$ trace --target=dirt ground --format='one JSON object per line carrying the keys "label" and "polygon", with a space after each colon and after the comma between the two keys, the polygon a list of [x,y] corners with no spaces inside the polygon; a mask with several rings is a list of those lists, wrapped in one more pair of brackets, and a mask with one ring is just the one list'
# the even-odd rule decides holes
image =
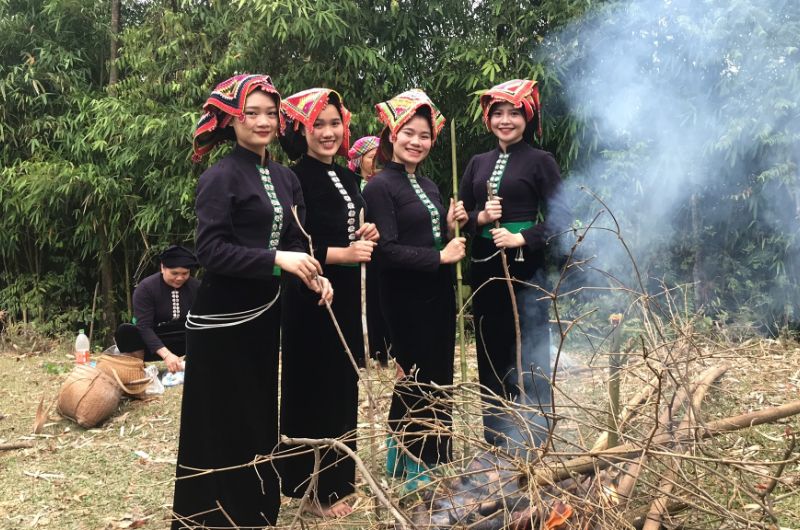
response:
{"label": "dirt ground", "polygon": [[[0,451],[0,528],[116,529],[121,528],[166,529],[171,503],[182,386],[168,388],[160,397],[144,401],[124,400],[114,417],[98,428],[87,430],[59,416],[53,407],[41,434],[31,434],[39,400],[52,405],[61,383],[73,366],[66,347],[56,344],[17,344],[7,339],[0,357],[0,445],[27,442],[32,447]],[[704,362],[725,362],[731,367],[710,399],[709,414],[715,417],[728,416],[800,399],[800,349],[797,344],[760,340],[708,351]],[[800,429],[797,416],[774,424],[721,437],[715,447],[729,458],[752,462],[782,459],[788,442],[785,434]],[[605,394],[604,359],[575,356],[572,370],[561,375],[560,383],[574,402],[601,403]],[[773,494],[773,510],[779,520],[771,528],[800,528],[800,467],[796,448]],[[359,481],[355,517],[325,526],[339,528],[366,528],[376,522],[367,488]],[[387,409],[392,369],[378,371],[382,382],[373,389],[381,397],[374,426],[380,430]],[[591,441],[599,433],[585,422],[563,421],[564,438]],[[456,418],[456,430],[475,430],[481,419],[473,409],[469,415]],[[745,497],[722,500],[743,513],[753,509]],[[296,501],[287,501],[281,516],[281,523],[288,525],[295,515]],[[370,426],[366,403],[361,403],[359,428],[366,434]],[[686,528],[737,527],[696,520]],[[636,391],[635,378],[623,380],[624,393]],[[368,461],[369,443],[360,444],[359,453]],[[771,468],[761,466],[759,476],[768,476]],[[581,369],[587,362],[602,368]],[[382,477],[381,483],[391,489],[395,486]],[[738,481],[752,480],[744,471]],[[318,525],[320,521],[311,519],[305,527]],[[729,488],[719,490],[730,497]],[[470,377],[476,372],[471,362]],[[563,412],[571,407],[565,402]]]}

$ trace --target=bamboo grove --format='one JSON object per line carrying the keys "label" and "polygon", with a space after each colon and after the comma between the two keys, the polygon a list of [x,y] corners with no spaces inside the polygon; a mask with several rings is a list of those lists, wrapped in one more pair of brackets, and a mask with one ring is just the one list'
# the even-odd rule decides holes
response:
{"label": "bamboo grove", "polygon": [[[353,112],[353,135],[379,132],[371,105],[388,95],[416,86],[434,95],[446,117],[457,122],[459,173],[472,155],[492,145],[479,119],[476,91],[510,77],[532,77],[540,81],[544,110],[544,148],[555,154],[568,187],[578,188],[582,176],[594,171],[600,176],[588,185],[599,197],[627,191],[629,203],[654,195],[640,169],[651,161],[653,141],[646,131],[632,130],[627,141],[609,138],[598,125],[589,100],[577,105],[568,92],[575,79],[591,78],[601,66],[587,58],[601,42],[588,30],[593,21],[620,16],[624,2],[581,0],[362,0],[259,0],[231,2],[188,0],[0,0],[0,308],[11,322],[25,322],[53,335],[81,327],[91,319],[93,301],[98,329],[106,331],[130,316],[131,292],[137,281],[156,266],[154,256],[170,242],[192,244],[194,187],[201,168],[190,162],[191,133],[210,86],[235,72],[268,72],[286,95],[309,86],[329,86],[341,92]],[[797,173],[799,124],[796,95],[800,82],[796,36],[800,28],[800,6],[780,0],[778,30],[773,31],[756,0],[702,1],[707,25],[676,16],[674,24],[688,37],[710,24],[726,36],[714,62],[692,58],[691,39],[674,39],[660,45],[686,60],[641,63],[637,66],[666,87],[687,76],[709,79],[710,98],[689,103],[739,117],[724,121],[712,136],[696,139],[723,179],[702,180],[669,216],[673,237],[659,242],[658,252],[642,244],[640,262],[647,282],[694,285],[691,303],[714,319],[752,323],[773,334],[800,321],[800,185]],[[749,50],[733,36],[759,35],[766,55],[752,59],[775,67],[760,93],[744,96],[728,83],[732,63],[746,76]],[[427,172],[448,190],[450,144],[445,137],[427,162]],[[615,211],[630,240],[655,241],[644,229],[640,209]],[[575,200],[576,223],[585,222],[597,204]],[[596,86],[596,91],[626,103],[624,86]],[[581,302],[616,308],[614,300],[596,296]],[[603,255],[605,242],[586,243],[591,252]],[[775,118],[767,128],[758,120],[767,110]],[[701,118],[683,113],[674,119],[689,124]],[[610,280],[588,276],[581,281],[606,282]]]}

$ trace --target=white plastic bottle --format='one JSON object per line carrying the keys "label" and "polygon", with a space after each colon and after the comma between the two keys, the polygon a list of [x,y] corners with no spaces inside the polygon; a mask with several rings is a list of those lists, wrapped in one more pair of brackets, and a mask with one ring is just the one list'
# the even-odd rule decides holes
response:
{"label": "white plastic bottle", "polygon": [[76,364],[87,364],[89,361],[90,344],[89,339],[84,333],[84,329],[81,329],[75,341],[75,346],[74,351]]}

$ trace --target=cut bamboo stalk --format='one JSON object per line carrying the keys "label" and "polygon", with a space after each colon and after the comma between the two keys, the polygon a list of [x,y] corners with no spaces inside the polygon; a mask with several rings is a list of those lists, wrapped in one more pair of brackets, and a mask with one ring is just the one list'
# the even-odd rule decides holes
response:
{"label": "cut bamboo stalk", "polygon": [[[464,318],[463,309],[464,305],[463,292],[463,284],[462,265],[460,259],[456,264],[456,271],[457,291],[456,296],[457,304],[459,345],[460,357],[461,377],[462,383],[467,383],[467,367]],[[455,120],[451,121],[451,130],[452,177],[453,195],[454,201],[458,202],[458,188],[456,143]],[[460,237],[460,227],[458,222],[455,222],[455,238]]]}
{"label": "cut bamboo stalk", "polygon": [[608,447],[614,447],[618,445],[619,441],[620,407],[620,384],[621,358],[619,354],[621,347],[621,334],[622,314],[615,313],[610,316],[610,322],[612,326],[610,351],[609,360],[609,382],[608,384],[609,396],[608,441]]}
{"label": "cut bamboo stalk", "polygon": [[[658,378],[656,375],[652,380],[635,395],[630,400],[622,409],[620,413],[619,425],[621,429],[634,415],[638,406],[648,400],[650,396],[654,393],[657,387]],[[590,450],[593,452],[602,451],[608,448],[608,432],[603,432]]]}
{"label": "cut bamboo stalk", "polygon": [[[457,312],[457,329],[459,340],[459,352],[461,375],[461,381],[463,385],[468,382],[467,373],[466,342],[464,316],[463,279],[462,266],[461,259],[456,264],[456,290]],[[453,198],[456,203],[458,200],[458,184],[457,165],[456,142],[455,120],[452,120],[450,129],[451,151],[452,178]],[[469,454],[470,450],[469,445],[469,436],[464,436],[464,455]],[[456,221],[454,234],[456,238],[460,236],[460,225]],[[467,422],[465,418],[464,423],[467,430]]]}

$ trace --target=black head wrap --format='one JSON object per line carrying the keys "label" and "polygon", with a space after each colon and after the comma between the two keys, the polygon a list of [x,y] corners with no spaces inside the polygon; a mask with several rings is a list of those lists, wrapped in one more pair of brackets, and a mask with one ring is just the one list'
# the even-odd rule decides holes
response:
{"label": "black head wrap", "polygon": [[199,267],[199,263],[193,253],[188,249],[184,247],[176,245],[173,245],[162,252],[159,257],[162,265],[167,268],[182,268],[193,269]]}

